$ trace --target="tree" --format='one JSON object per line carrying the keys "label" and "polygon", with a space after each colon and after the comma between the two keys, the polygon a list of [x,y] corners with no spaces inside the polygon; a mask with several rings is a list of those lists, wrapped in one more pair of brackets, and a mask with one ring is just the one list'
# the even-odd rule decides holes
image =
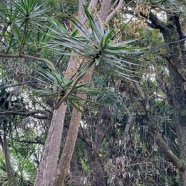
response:
{"label": "tree", "polygon": [[[161,1],[157,2],[151,1],[101,1],[92,0],[88,2],[83,0],[70,5],[74,14],[69,22],[66,12],[59,5],[66,6],[64,1],[39,1],[21,0],[2,4],[1,19],[1,43],[2,73],[9,83],[9,76],[12,80],[8,86],[2,85],[2,90],[10,91],[11,87],[26,86],[26,91],[30,90],[34,93],[27,104],[21,107],[11,107],[10,109],[2,108],[2,113],[18,118],[30,116],[38,120],[52,118],[39,167],[35,185],[59,185],[63,184],[69,168],[74,174],[83,170],[89,183],[93,185],[112,185],[114,181],[117,185],[143,184],[148,181],[149,185],[160,184],[178,184],[179,177],[177,172],[181,172],[183,181],[185,182],[185,136],[185,63],[184,32],[185,4],[180,1]],[[87,84],[93,77],[93,86],[105,88],[105,92],[88,87]],[[8,176],[11,180],[12,175],[8,156],[5,156]],[[86,108],[92,104],[87,102],[87,98],[97,103],[92,110]],[[54,12],[47,9],[47,5],[57,5]],[[27,74],[20,68],[20,64],[29,69]],[[148,47],[140,53],[136,46]],[[6,132],[5,137],[1,142],[2,148],[6,142]],[[12,72],[9,68],[10,62],[16,71]],[[13,100],[15,96],[5,99],[8,101]],[[63,148],[61,148],[61,140],[65,141]],[[179,4],[179,9],[175,8],[175,3]],[[143,63],[143,68],[139,66],[139,61]],[[142,60],[137,59],[143,53]],[[76,141],[78,143],[75,152],[74,151]],[[134,37],[141,39],[129,40]],[[160,15],[166,15],[161,20]],[[63,135],[68,128],[68,134]],[[66,23],[61,25],[60,20]],[[60,15],[59,8],[64,17]],[[74,167],[70,165],[71,159]],[[91,95],[92,91],[97,95]],[[76,13],[78,8],[78,18]],[[163,175],[168,175],[165,179]],[[96,17],[94,20],[92,14]]]}
{"label": "tree", "polygon": [[[44,170],[43,164],[48,166],[48,163],[46,163],[46,160],[41,161],[40,165],[41,169],[38,171],[42,172],[46,171],[45,175],[49,175],[47,176],[49,179],[49,176],[54,178],[52,182],[49,184],[53,185],[57,185],[61,184],[64,180],[68,170],[72,156],[77,136],[81,118],[81,112],[80,112],[75,108],[74,108],[67,136],[66,141],[57,169],[56,169],[56,165],[54,163],[50,163],[50,161],[58,163],[57,162],[60,143],[58,142],[58,144],[56,149],[58,149],[56,154],[53,149],[52,152],[52,156],[51,160],[49,160],[49,164],[51,164],[51,168],[50,170],[47,166],[47,170]],[[109,11],[111,4],[112,3],[107,1],[103,1],[101,5],[100,12],[101,10],[100,16],[101,20],[106,21],[107,15]],[[72,73],[71,69],[73,68],[78,69],[79,67],[74,64],[74,60],[69,63],[67,70],[66,75],[69,79],[72,75]],[[88,73],[87,71],[87,73],[82,80],[84,82],[89,82],[93,72],[93,66]],[[55,116],[55,112],[52,118],[57,118],[57,122],[53,122],[51,126],[54,124],[56,128],[58,122],[59,125],[59,119],[63,121],[64,121],[64,116],[59,117],[59,115]],[[91,21],[90,20],[91,27],[96,37],[99,37],[96,32],[99,32],[98,30],[96,31],[95,24]],[[113,12],[109,15],[108,20],[116,13],[116,10],[121,6],[122,0],[114,10],[114,14]],[[60,135],[63,132],[58,129],[52,129],[57,132],[59,132],[54,136],[58,137],[57,141],[62,141],[59,139]],[[38,184],[44,183],[45,177],[41,176],[41,178],[38,177],[37,181],[36,179],[36,186],[39,179]],[[51,157],[49,153],[48,155],[49,150],[45,147],[44,153],[47,151],[47,155],[43,154],[43,159]],[[61,110],[60,112],[65,113],[66,107],[63,103],[59,109],[59,111],[61,107]],[[81,94],[77,96],[82,99],[86,99],[86,95],[85,94],[81,95]],[[53,133],[51,134],[50,133],[48,138],[50,142],[50,146],[52,144],[50,135],[53,135],[54,135]],[[51,148],[55,146],[57,143],[55,138],[54,142]],[[89,8],[90,10],[93,2],[93,4],[96,2],[92,1],[90,4]],[[54,175],[50,174],[56,170],[56,176],[52,176]],[[83,15],[80,9],[79,12],[79,17]],[[91,61],[95,62],[97,57],[97,56]],[[82,23],[85,22],[82,20],[78,20]],[[104,39],[103,35],[100,41]],[[84,61],[83,57],[80,61]],[[48,145],[48,142],[46,142],[46,146]],[[81,7],[81,3],[80,1],[80,5]],[[106,44],[105,46],[102,47],[106,47]],[[100,57],[98,58],[101,58],[101,54]],[[89,16],[89,14],[86,15]]]}
{"label": "tree", "polygon": [[[73,50],[79,52],[83,56],[72,58],[70,61],[66,73],[65,79],[75,79],[74,82],[67,83],[67,92],[59,102],[55,108],[53,115],[52,123],[49,129],[48,136],[46,141],[42,158],[40,164],[35,185],[58,185],[64,182],[72,156],[78,132],[81,117],[81,113],[77,107],[73,110],[71,122],[68,133],[65,146],[57,167],[58,158],[64,119],[67,105],[61,101],[65,101],[72,92],[81,77],[83,82],[87,82],[90,80],[94,64],[98,59],[106,63],[111,62],[112,57],[114,57],[116,62],[114,65],[125,78],[129,76],[121,72],[121,70],[125,70],[125,66],[120,63],[122,62],[127,64],[126,68],[130,68],[127,61],[124,60],[123,54],[134,54],[136,53],[135,49],[130,50],[125,47],[119,46],[117,47],[108,45],[111,39],[112,31],[105,32],[101,22],[99,23],[100,29],[96,24],[87,10],[84,8],[92,30],[93,37],[99,46],[91,47],[94,41],[92,41],[92,36],[86,36],[88,30],[84,33],[84,28],[80,30],[81,34],[85,34],[86,38],[82,39],[89,39],[90,45],[82,42],[77,44],[82,45],[83,49],[77,47]],[[52,71],[56,71],[52,62],[45,58],[28,55],[34,51],[30,51],[25,55],[26,49],[31,49],[26,47],[26,43],[30,38],[30,33],[34,34],[34,32],[30,31],[30,25],[35,26],[37,34],[38,29],[47,30],[41,26],[43,20],[45,22],[45,17],[40,16],[45,13],[45,9],[39,9],[42,7],[35,1],[26,1],[14,2],[8,6],[8,14],[5,12],[3,19],[7,20],[8,15],[8,25],[5,24],[5,34],[8,33],[8,27],[16,31],[16,38],[20,44],[18,54],[6,54],[11,48],[12,41],[15,48],[15,42],[10,32],[7,38],[4,36],[2,37],[7,39],[9,46],[5,53],[0,55],[2,58],[21,58],[42,61],[49,65]],[[54,27],[56,27],[61,33],[49,28],[49,32],[54,32],[55,35],[62,36],[62,40],[68,42],[57,43],[57,46],[61,44],[71,49],[69,42],[71,45],[78,42],[75,37],[71,36],[71,40],[69,40],[69,34],[63,29],[59,23],[52,21]],[[122,4],[121,0],[114,10],[109,15],[109,11],[111,6],[111,1],[104,1],[101,3],[100,14],[101,21],[109,21],[116,13]],[[78,24],[75,26],[79,29],[86,20],[82,12],[82,3],[80,0],[79,5],[79,17],[82,18],[78,21],[82,24]],[[96,1],[91,1],[89,7],[90,12],[93,5],[96,6],[98,2]],[[85,93],[83,94],[78,94],[78,98],[83,100],[87,98]],[[72,71],[72,68],[75,68],[75,71],[79,69],[79,65],[85,67],[78,73]],[[82,53],[87,47],[90,49],[91,53],[87,52]],[[53,44],[59,39],[52,36],[54,40]],[[115,50],[118,50],[117,55],[115,55]],[[88,55],[91,59],[85,59]],[[92,66],[91,70],[87,72],[87,70]],[[79,64],[75,61],[76,60],[80,60]],[[110,52],[111,56],[107,56]]]}
{"label": "tree", "polygon": [[[185,186],[185,159],[185,152],[184,148],[185,140],[184,138],[185,134],[185,129],[184,125],[185,121],[183,116],[185,101],[185,92],[184,85],[185,83],[183,69],[185,69],[185,58],[184,45],[185,39],[183,29],[182,21],[184,17],[184,12],[179,10],[175,10],[175,5],[173,1],[169,2],[161,2],[162,4],[158,3],[149,1],[147,4],[150,10],[149,14],[147,16],[142,4],[138,2],[135,4],[136,8],[133,14],[144,18],[149,26],[154,29],[159,29],[165,43],[163,46],[165,46],[165,50],[156,54],[166,60],[167,69],[169,73],[168,76],[169,79],[165,82],[160,82],[160,78],[164,78],[164,76],[160,76],[163,74],[157,74],[158,83],[166,95],[170,105],[173,109],[173,113],[174,115],[172,119],[177,135],[180,147],[180,156],[178,157],[168,148],[155,126],[149,126],[149,128],[152,133],[157,144],[167,160],[172,162],[182,173]],[[159,18],[157,13],[159,7],[160,11],[162,5],[164,6],[163,12],[167,17],[163,20]],[[157,68],[157,63],[154,67]],[[147,109],[146,113],[150,112]],[[183,3],[182,5],[184,8],[185,6]],[[157,8],[154,10],[154,6]]]}

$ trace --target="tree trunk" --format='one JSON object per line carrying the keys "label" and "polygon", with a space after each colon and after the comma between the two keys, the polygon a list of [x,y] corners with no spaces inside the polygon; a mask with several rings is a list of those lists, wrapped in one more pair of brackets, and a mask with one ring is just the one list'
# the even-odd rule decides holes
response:
{"label": "tree trunk", "polygon": [[101,109],[99,116],[95,124],[95,138],[93,144],[93,150],[87,149],[87,153],[89,162],[91,169],[90,180],[92,184],[92,186],[97,186],[101,185],[102,186],[106,186],[107,184],[107,174],[104,168],[104,166],[103,159],[99,156],[100,152],[100,149],[105,136],[106,130],[108,129],[110,120],[110,112],[108,107],[107,106],[103,106]]}
{"label": "tree trunk", "polygon": [[[73,109],[72,116],[71,118],[70,125],[67,136],[64,149],[62,154],[54,177],[50,184],[50,186],[63,186],[64,184],[64,180],[68,172],[68,171],[74,150],[75,145],[77,137],[80,124],[81,116],[82,118],[82,113],[77,110],[74,107]],[[101,10],[105,12],[104,13],[105,19],[106,19],[106,16],[105,15],[108,15],[111,4],[111,1],[103,0],[102,3]],[[93,73],[94,67],[95,66],[92,66],[82,79],[83,82],[89,82],[91,79]],[[86,95],[84,94],[79,94],[78,96],[83,99],[86,100]],[[107,6],[105,6],[105,4],[107,1]],[[91,9],[91,7],[88,8]],[[106,21],[105,20],[101,20],[104,21]],[[109,3],[109,7],[108,5]]]}
{"label": "tree trunk", "polygon": [[60,147],[62,134],[66,109],[67,106],[64,104],[62,104],[59,109],[54,111],[51,125],[49,129],[47,139],[45,143],[44,149],[37,174],[37,177],[35,182],[35,186],[47,186],[52,178],[53,178],[55,170],[56,170],[58,159]]}
{"label": "tree trunk", "polygon": [[[186,58],[184,50],[184,41],[181,41],[177,43],[169,44],[167,47],[167,55],[168,53],[167,59],[170,78],[170,82],[171,86],[170,88],[172,96],[173,107],[174,115],[173,122],[176,128],[177,135],[180,147],[180,157],[185,163],[186,159],[186,94],[185,83],[186,83],[183,71],[183,69],[186,69]],[[165,43],[173,42],[184,38],[181,28],[179,20],[179,16],[176,15],[168,17],[168,23],[170,23],[166,26],[166,30],[162,32],[164,37]],[[184,186],[186,186],[186,175],[185,170],[182,170],[182,179],[183,177]]]}
{"label": "tree trunk", "polygon": [[[49,129],[42,156],[37,173],[37,176],[35,182],[35,186],[45,186],[49,185],[50,181],[53,179],[54,175],[56,169],[59,156],[61,142],[63,129],[67,105],[63,102],[60,107],[56,110],[54,110],[50,128]],[[66,78],[69,79],[73,76],[74,72],[72,70],[75,66],[79,67],[80,64],[74,59],[76,58],[72,58],[69,62],[66,75]]]}
{"label": "tree trunk", "polygon": [[[75,145],[77,137],[80,124],[81,116],[82,118],[82,113],[77,110],[78,109],[73,108],[70,124],[68,131],[64,148],[58,165],[56,171],[55,175],[51,183],[50,182],[50,186],[60,186],[65,184],[63,183],[68,172],[70,164],[74,150]],[[89,82],[92,76],[93,70],[94,70],[94,66],[92,66],[88,72],[85,75],[82,80],[84,83]],[[78,94],[77,96],[84,100],[86,100],[86,94]]]}
{"label": "tree trunk", "polygon": [[10,162],[10,158],[8,150],[8,145],[6,135],[5,133],[3,136],[3,140],[0,135],[0,143],[2,147],[5,159],[6,169],[8,181],[8,183],[10,186],[13,185],[14,180],[14,176],[12,167]]}
{"label": "tree trunk", "polygon": [[180,157],[179,157],[183,164],[183,168],[179,169],[182,173],[182,177],[184,186],[186,186],[186,172],[185,168],[186,156],[186,80],[185,76],[186,64],[185,41],[185,37],[182,31],[180,23],[180,15],[175,12],[167,12],[167,19],[166,24],[159,19],[151,12],[148,17],[152,24],[154,28],[160,29],[160,31],[166,44],[166,52],[163,56],[167,61],[167,66],[169,71],[170,83],[170,91],[168,97],[172,96],[171,97],[171,106],[173,107],[173,111],[174,115],[172,120],[175,126],[178,140],[180,149]]}
{"label": "tree trunk", "polygon": [[[66,109],[66,105],[62,104],[59,109],[54,112],[52,122],[48,134],[44,149],[43,156],[40,163],[36,181],[34,186],[59,186],[64,185],[64,179],[67,174],[72,156],[74,149],[80,123],[82,113],[78,111],[74,108],[73,110],[69,128],[64,148],[58,165],[56,170],[58,158],[60,145],[62,134],[63,128]],[[76,56],[75,60],[70,61],[66,72],[67,78],[72,77],[72,68],[78,69],[81,59],[79,60]],[[102,5],[104,5],[107,1],[107,6],[104,7],[102,6],[101,9],[105,13],[102,15],[108,15],[111,4],[110,5],[111,1],[103,0]],[[83,77],[83,82],[89,82],[92,76],[93,71],[94,67],[92,67],[88,73]],[[79,0],[79,19],[81,18],[80,22],[84,22],[85,19],[82,13],[82,5],[81,3],[85,0]],[[89,11],[91,11],[91,6],[96,6],[98,2],[97,0],[91,0],[89,8]],[[80,94],[79,97],[85,99],[86,99],[86,94]],[[111,15],[114,16],[116,11]],[[120,5],[122,1],[120,0]],[[106,20],[101,20],[104,21]]]}

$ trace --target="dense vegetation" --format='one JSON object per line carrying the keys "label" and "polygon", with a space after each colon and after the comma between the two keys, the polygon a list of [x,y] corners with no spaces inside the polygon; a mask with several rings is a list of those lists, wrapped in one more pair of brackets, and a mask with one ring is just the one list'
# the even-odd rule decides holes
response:
{"label": "dense vegetation", "polygon": [[0,185],[37,186],[57,186],[66,185],[79,186],[83,185],[100,186],[125,186],[139,185],[151,186],[155,185],[186,186],[186,75],[185,30],[186,2],[179,0],[135,0],[68,0],[0,0],[0,147]]}

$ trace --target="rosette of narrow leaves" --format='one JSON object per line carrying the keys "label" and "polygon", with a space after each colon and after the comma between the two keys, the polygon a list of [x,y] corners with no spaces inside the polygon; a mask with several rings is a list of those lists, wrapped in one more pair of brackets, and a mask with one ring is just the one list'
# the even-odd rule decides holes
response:
{"label": "rosette of narrow leaves", "polygon": [[87,59],[86,62],[81,64],[80,67],[71,80],[67,80],[58,72],[54,70],[46,71],[40,71],[40,75],[44,78],[43,82],[48,81],[48,85],[42,90],[35,90],[34,93],[45,97],[58,97],[56,105],[56,109],[65,101],[69,102],[78,109],[82,107],[80,98],[76,96],[78,92],[83,93],[92,92],[96,91],[86,87],[86,84],[78,84],[79,81],[92,65],[97,65],[115,72],[116,75],[132,80],[135,80],[137,72],[135,68],[138,64],[132,60],[134,55],[139,55],[140,50],[127,45],[129,44],[135,41],[135,40],[126,41],[115,44],[115,36],[113,30],[105,29],[101,21],[96,22],[93,18],[88,11],[86,7],[84,7],[84,12],[87,18],[87,23],[83,25],[78,22],[72,21],[74,28],[70,31],[63,25],[57,21],[51,18],[51,27],[48,27],[49,31],[48,35],[50,38],[49,42],[44,46],[53,52],[58,53],[62,55],[79,56],[83,59]]}
{"label": "rosette of narrow leaves", "polygon": [[[48,48],[54,51],[65,55],[69,55],[82,56],[92,60],[95,64],[100,66],[106,69],[114,71],[117,75],[131,80],[135,80],[137,76],[137,71],[135,67],[140,65],[138,59],[135,59],[136,55],[139,55],[142,49],[137,48],[129,46],[136,40],[123,41],[119,43],[115,43],[115,38],[117,34],[114,34],[114,31],[109,29],[105,29],[101,21],[100,20],[96,22],[90,14],[84,5],[84,12],[87,18],[87,22],[83,26],[81,23],[73,21],[72,22],[76,31],[75,35],[70,34],[63,25],[56,21],[52,20],[51,19],[52,27],[50,27],[51,34],[50,32],[51,41],[47,45]],[[65,47],[69,52],[63,50]]]}
{"label": "rosette of narrow leaves", "polygon": [[24,51],[23,50],[24,46],[30,44],[31,40],[33,41],[33,38],[35,38],[37,32],[35,31],[40,30],[41,30],[45,27],[43,27],[43,23],[47,21],[47,18],[45,14],[46,12],[46,8],[45,8],[36,0],[20,0],[16,1],[11,1],[8,4],[2,3],[0,7],[0,21],[3,26],[5,32],[3,38],[4,36],[4,43],[5,43],[7,47],[7,51],[11,48],[17,50],[20,46],[20,53]]}
{"label": "rosette of narrow leaves", "polygon": [[12,1],[12,5],[11,5],[16,13],[17,13],[16,20],[17,25],[20,25],[20,27],[25,24],[30,24],[32,26],[36,25],[42,27],[44,27],[40,24],[44,21],[46,21],[46,15],[45,17],[46,8],[45,8],[40,4],[39,4],[37,0],[21,0],[17,1]]}
{"label": "rosette of narrow leaves", "polygon": [[32,90],[33,94],[42,97],[50,99],[55,99],[56,103],[55,109],[58,109],[62,102],[67,102],[73,105],[77,110],[81,111],[81,107],[83,106],[82,101],[84,101],[75,94],[79,93],[77,94],[82,94],[86,93],[93,94],[98,93],[98,89],[88,87],[86,83],[81,83],[80,85],[79,81],[81,78],[85,73],[89,67],[90,66],[85,66],[81,71],[75,80],[73,79],[69,80],[65,79],[63,75],[53,69],[46,70],[40,69],[38,72],[39,78],[36,79],[42,84],[42,89],[38,90]]}

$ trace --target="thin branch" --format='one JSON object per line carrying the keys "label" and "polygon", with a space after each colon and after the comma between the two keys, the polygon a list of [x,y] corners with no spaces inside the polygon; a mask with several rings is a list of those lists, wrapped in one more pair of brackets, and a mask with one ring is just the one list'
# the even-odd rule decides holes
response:
{"label": "thin branch", "polygon": [[[6,111],[0,112],[0,116],[2,113],[3,115],[10,114],[24,116],[30,116],[34,118],[41,119],[47,119],[51,117],[51,113],[44,111],[37,110],[35,111]],[[42,116],[41,116],[36,114],[42,114]]]}
{"label": "thin branch", "polygon": [[123,0],[120,0],[117,7],[109,14],[106,20],[106,23],[108,23],[119,10],[122,6],[123,4]]}
{"label": "thin branch", "polygon": [[2,89],[6,89],[7,88],[20,86],[25,85],[31,83],[37,83],[39,81],[28,81],[26,82],[17,84],[13,84],[1,87],[0,86],[0,91]]}
{"label": "thin branch", "polygon": [[19,54],[21,54],[23,50],[24,46],[24,43],[27,30],[27,23],[25,23],[24,28],[23,34],[20,47],[19,50]]}
{"label": "thin branch", "polygon": [[53,63],[47,59],[46,58],[42,58],[28,55],[22,54],[4,54],[0,53],[0,57],[7,58],[22,58],[34,60],[39,61],[43,61],[44,62],[51,67],[51,68],[55,70],[55,67]]}
{"label": "thin branch", "polygon": [[186,37],[182,38],[184,39],[181,39],[167,43],[163,44],[165,45],[158,46],[154,48],[151,48],[150,51],[157,50],[158,49],[169,45],[178,43],[182,42],[186,40]]}
{"label": "thin branch", "polygon": [[[112,5],[110,9],[113,10],[115,6],[116,6],[119,1],[120,0],[116,0]],[[110,12],[111,12],[111,11],[110,10]]]}
{"label": "thin branch", "polygon": [[186,82],[186,80],[184,76],[179,72],[176,66],[171,60],[169,57],[165,56],[163,56],[168,62],[169,64],[172,68],[177,74],[183,82]]}
{"label": "thin branch", "polygon": [[183,159],[179,159],[176,155],[174,155],[163,139],[161,135],[158,131],[158,128],[156,127],[149,127],[150,132],[151,132],[158,147],[165,157],[166,159],[172,163],[173,163],[173,165],[181,171],[182,171],[186,170],[186,166],[182,160]]}
{"label": "thin branch", "polygon": [[[20,140],[12,137],[12,135],[8,135],[6,136],[12,140],[12,141],[16,141],[22,143],[35,144],[39,144],[44,145],[44,141],[43,143],[42,140],[39,139],[39,137],[34,138],[35,141],[24,140]],[[3,146],[3,144],[2,141],[3,143],[1,135],[4,135],[4,133],[0,133],[0,143],[3,148],[2,144]]]}
{"label": "thin branch", "polygon": [[[58,60],[55,65],[55,67],[57,67],[63,58],[64,56],[64,54],[62,55],[61,56]],[[67,50],[67,48],[65,48],[64,51],[65,53]]]}
{"label": "thin branch", "polygon": [[62,102],[66,101],[66,100],[68,97],[73,91],[75,87],[80,80],[85,74],[83,74],[79,76],[74,82],[72,86],[69,90],[57,103],[54,109],[57,110],[60,106],[62,103]]}
{"label": "thin branch", "polygon": [[92,142],[90,141],[88,141],[78,133],[78,138],[83,142],[89,147],[92,148]]}
{"label": "thin branch", "polygon": [[[175,41],[169,42],[159,46],[152,48],[147,48],[146,51],[151,52],[155,52],[155,50],[157,54],[158,51],[157,50],[164,47],[169,46],[169,45],[178,43],[182,42],[186,40],[186,37],[182,38],[184,39],[180,39]],[[145,53],[146,52],[142,52],[138,55],[141,55]],[[164,58],[166,57],[164,56],[160,56]]]}
{"label": "thin branch", "polygon": [[38,144],[45,145],[43,144],[45,143],[40,140],[36,138],[35,137],[35,141],[21,140],[16,139],[12,137],[8,136],[9,137],[13,140],[18,142],[21,143],[34,144]]}
{"label": "thin branch", "polygon": [[114,39],[117,35],[123,31],[128,24],[133,18],[132,16],[123,26],[120,30],[111,37],[111,39]]}

